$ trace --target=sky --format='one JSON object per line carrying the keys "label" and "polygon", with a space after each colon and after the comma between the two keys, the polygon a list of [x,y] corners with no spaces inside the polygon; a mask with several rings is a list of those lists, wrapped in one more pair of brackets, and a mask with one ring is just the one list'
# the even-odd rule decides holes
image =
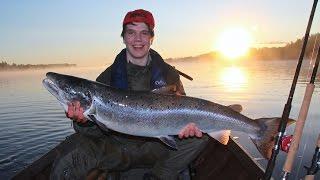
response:
{"label": "sky", "polygon": [[[271,42],[290,42],[304,36],[313,1],[313,0],[205,0],[196,1],[192,0],[138,0],[56,0],[52,1],[46,0],[30,0],[26,1],[16,0],[0,0],[0,61],[5,61],[9,63],[24,64],[74,63],[80,66],[98,66],[107,64],[112,62],[117,54],[125,47],[120,36],[123,18],[128,11],[143,8],[153,13],[155,20],[155,37],[152,48],[156,50],[165,58],[173,58],[193,56],[213,51],[217,40],[222,32],[229,28],[236,27],[244,27],[252,36],[255,44],[267,44]],[[320,7],[317,8],[311,33],[319,32]]]}

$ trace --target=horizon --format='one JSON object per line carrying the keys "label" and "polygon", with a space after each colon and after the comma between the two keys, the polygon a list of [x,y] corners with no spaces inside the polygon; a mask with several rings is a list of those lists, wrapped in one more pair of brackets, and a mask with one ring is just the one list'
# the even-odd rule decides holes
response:
{"label": "horizon", "polygon": [[[217,60],[217,58],[220,60],[226,61],[230,61],[228,58],[223,56],[222,53],[217,50],[213,50],[208,52],[204,52],[203,54],[199,54],[191,56],[179,57],[168,57],[164,58],[164,61],[171,62],[169,61],[175,62],[173,61],[187,60],[185,61],[192,60]],[[113,61],[109,61],[104,64],[97,64],[89,65],[73,63],[67,62],[68,61],[57,63],[53,62],[45,63],[41,63],[41,62],[34,64],[29,64],[31,63],[25,64],[20,64],[13,62],[9,62],[4,59],[0,59],[0,64],[5,63],[9,66],[42,66],[63,65],[68,66],[72,65],[74,67],[97,67],[101,66],[110,65],[114,62]],[[288,43],[281,42],[279,43],[264,44],[264,46],[260,46],[249,48],[249,52],[255,49],[259,50],[260,49],[278,47],[285,47]],[[252,60],[256,61],[259,59],[252,59],[251,55],[246,54],[246,55],[231,59],[231,61],[237,61],[242,60],[240,61],[247,60]],[[215,57],[205,58],[205,59],[200,56],[214,55],[212,54],[214,54],[218,55]],[[284,59],[290,61],[296,59]],[[277,59],[280,60],[285,60],[283,59]],[[263,59],[266,60],[270,60],[268,59]]]}
{"label": "horizon", "polygon": [[[8,2],[0,2],[0,22],[2,26],[0,30],[0,55],[1,61],[19,64],[54,64],[67,63],[82,66],[92,65],[101,66],[112,62],[117,54],[125,47],[120,36],[123,18],[128,11],[141,8],[148,10],[153,13],[155,20],[155,40],[151,47],[160,53],[164,59],[196,56],[215,51],[217,42],[222,33],[231,28],[244,28],[252,37],[251,47],[268,47],[291,42],[303,37],[313,2],[312,0],[302,1],[295,0],[291,1],[287,0],[279,2],[275,1],[259,1],[249,0],[240,2],[236,1],[206,1],[199,3],[192,3],[192,1],[175,2],[167,1],[156,2],[142,1],[136,3],[128,0],[119,2],[115,1],[91,3],[84,1],[60,1],[56,2],[31,0],[27,2],[12,1]],[[313,28],[319,26],[319,13],[315,13]],[[320,31],[312,28],[310,34]]]}

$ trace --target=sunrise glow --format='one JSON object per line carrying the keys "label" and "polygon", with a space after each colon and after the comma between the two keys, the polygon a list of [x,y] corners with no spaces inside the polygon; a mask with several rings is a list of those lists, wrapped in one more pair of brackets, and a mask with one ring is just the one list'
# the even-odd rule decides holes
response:
{"label": "sunrise glow", "polygon": [[244,55],[247,53],[252,43],[252,38],[248,30],[247,30],[243,28],[232,28],[224,31],[219,35],[215,45],[217,50],[225,56],[225,57],[233,59]]}

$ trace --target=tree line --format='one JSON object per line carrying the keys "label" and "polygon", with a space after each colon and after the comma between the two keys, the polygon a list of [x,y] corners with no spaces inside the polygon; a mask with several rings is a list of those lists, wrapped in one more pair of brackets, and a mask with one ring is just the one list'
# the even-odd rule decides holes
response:
{"label": "tree line", "polygon": [[75,64],[70,64],[66,63],[60,64],[35,64],[37,65],[29,64],[16,64],[14,63],[10,64],[5,61],[2,61],[0,64],[0,71],[3,70],[19,70],[36,69],[51,68],[68,67],[73,67],[77,65]]}
{"label": "tree line", "polygon": [[[299,58],[299,57],[303,42],[303,38],[299,39],[296,40],[296,41],[288,43],[285,46],[281,47],[275,47],[251,48],[247,54],[247,55],[243,57],[239,57],[240,59],[253,60],[295,60]],[[317,34],[312,34],[309,38],[305,53],[305,58],[315,58],[316,55],[320,44],[320,33],[315,33]],[[192,57],[192,56],[188,57],[178,58],[169,58],[165,60],[167,61],[173,61],[196,60],[214,60],[212,59],[218,60],[221,58],[221,54],[216,51],[215,51],[207,53]]]}
{"label": "tree line", "polygon": [[[291,42],[287,44],[283,47],[276,47],[266,48],[268,47],[260,48],[252,48],[249,53],[249,57],[254,59],[261,60],[275,60],[273,59],[282,60],[287,60],[296,59],[299,57],[303,43],[304,39],[302,37],[301,39],[297,39],[295,42]],[[308,42],[305,53],[305,58],[315,58],[316,55],[319,47],[320,37],[320,33],[317,33],[310,36]]]}

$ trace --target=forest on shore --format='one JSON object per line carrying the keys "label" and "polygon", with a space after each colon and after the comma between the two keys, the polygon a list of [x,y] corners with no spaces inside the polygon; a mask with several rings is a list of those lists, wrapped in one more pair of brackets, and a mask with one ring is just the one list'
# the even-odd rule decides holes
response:
{"label": "forest on shore", "polygon": [[66,63],[60,64],[34,64],[36,65],[30,64],[16,64],[14,63],[10,64],[5,61],[2,61],[0,64],[0,71],[15,70],[23,70],[36,69],[53,68],[71,67],[75,67],[77,65],[75,64],[70,64]]}
{"label": "forest on shore", "polygon": [[[304,39],[302,37],[301,39],[297,39],[295,42],[291,42],[287,44],[283,47],[262,48],[252,48],[249,53],[249,56],[253,58],[253,59],[262,60],[272,60],[276,59],[281,60],[294,60],[298,59],[300,54]],[[308,42],[305,52],[305,57],[310,59],[313,56],[314,59],[317,54],[317,53],[319,46],[320,39],[316,38],[319,37],[320,33],[318,33],[310,36]]]}
{"label": "forest on shore", "polygon": [[[303,43],[303,38],[300,39],[297,39],[296,41],[288,43],[285,46],[281,47],[271,47],[253,48],[249,49],[249,52],[244,56],[239,58],[251,60],[297,60],[299,57]],[[311,59],[312,55],[314,59],[317,54],[317,52],[319,47],[320,37],[318,40],[317,37],[319,37],[320,33],[316,33],[309,36],[309,38],[305,53],[305,58]],[[179,58],[169,58],[165,60],[170,61],[178,60],[180,61],[187,60],[202,60],[207,59],[205,60],[220,59],[222,55],[217,52],[213,51],[208,53],[207,53],[196,56],[192,56]]]}

